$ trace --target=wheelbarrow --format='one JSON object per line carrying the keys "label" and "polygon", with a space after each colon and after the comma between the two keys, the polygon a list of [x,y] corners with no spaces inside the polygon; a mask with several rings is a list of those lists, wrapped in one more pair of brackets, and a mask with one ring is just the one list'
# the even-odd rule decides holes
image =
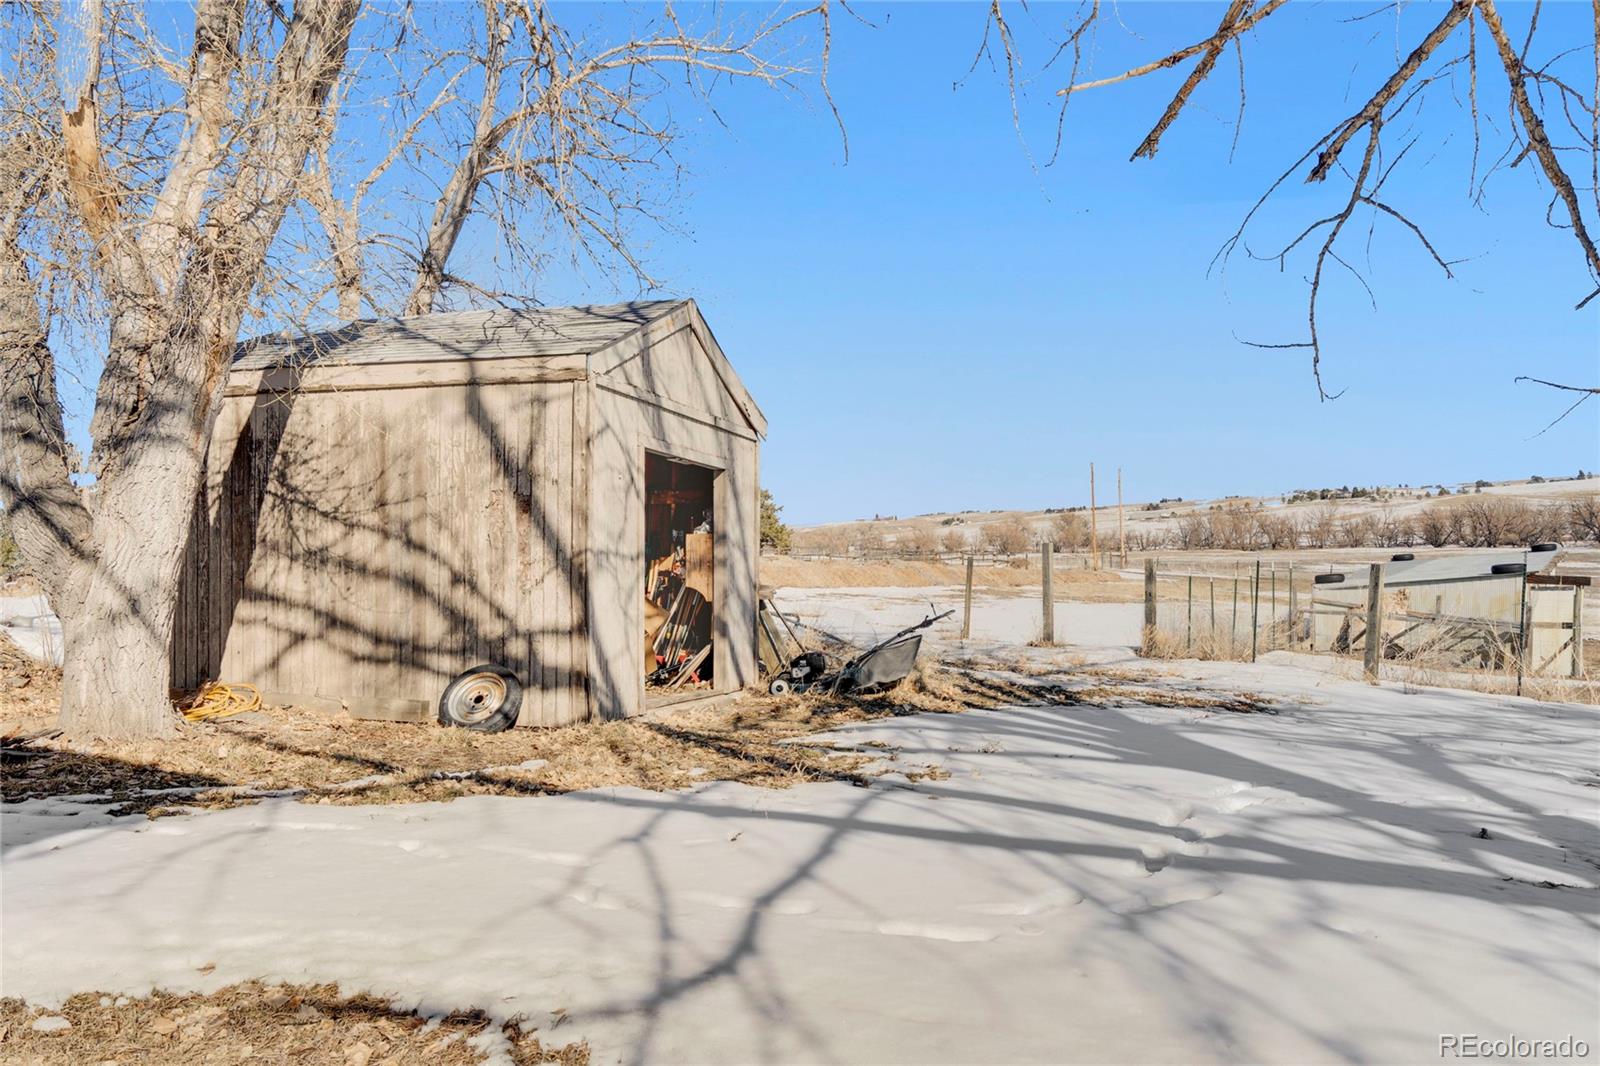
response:
{"label": "wheelbarrow", "polygon": [[898,632],[847,662],[836,672],[827,672],[826,657],[820,652],[804,652],[792,661],[790,667],[776,674],[768,684],[770,694],[818,692],[832,694],[870,691],[897,683],[910,673],[919,654],[922,637],[920,632],[954,612],[947,611],[927,616],[921,621]]}

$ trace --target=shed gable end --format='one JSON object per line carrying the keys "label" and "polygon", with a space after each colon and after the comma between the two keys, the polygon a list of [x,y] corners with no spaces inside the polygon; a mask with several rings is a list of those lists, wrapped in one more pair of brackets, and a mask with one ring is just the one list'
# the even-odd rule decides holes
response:
{"label": "shed gable end", "polygon": [[591,370],[600,385],[631,394],[645,402],[660,401],[663,405],[710,416],[717,423],[753,436],[764,436],[767,422],[728,362],[692,301],[687,301],[672,312],[592,358]]}

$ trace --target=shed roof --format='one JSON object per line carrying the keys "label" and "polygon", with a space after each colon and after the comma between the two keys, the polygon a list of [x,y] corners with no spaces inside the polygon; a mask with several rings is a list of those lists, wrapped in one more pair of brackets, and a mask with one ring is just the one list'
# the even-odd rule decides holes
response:
{"label": "shed roof", "polygon": [[404,318],[383,318],[362,320],[315,334],[272,334],[240,344],[232,367],[237,370],[264,370],[276,367],[337,364],[346,365],[588,355],[607,348],[690,301],[680,299],[579,306],[451,312]]}

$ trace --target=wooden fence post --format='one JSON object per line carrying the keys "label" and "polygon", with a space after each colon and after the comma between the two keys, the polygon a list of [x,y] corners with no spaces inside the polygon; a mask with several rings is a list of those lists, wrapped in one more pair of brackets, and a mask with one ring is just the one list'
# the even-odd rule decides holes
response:
{"label": "wooden fence post", "polygon": [[1101,566],[1097,535],[1097,516],[1095,486],[1095,473],[1093,461],[1089,465],[1090,491],[1091,501],[1089,510],[1090,528],[1090,553],[1094,560],[1094,569],[1099,570]]}
{"label": "wooden fence post", "polygon": [[974,557],[970,553],[966,555],[965,579],[964,609],[961,633],[961,639],[965,640],[969,638],[971,633],[971,621],[974,572]]}
{"label": "wooden fence post", "polygon": [[1298,627],[1299,623],[1297,607],[1297,594],[1294,579],[1294,568],[1291,562],[1288,569],[1288,643],[1291,650],[1296,646],[1298,638]]}
{"label": "wooden fence post", "polygon": [[1259,597],[1261,582],[1261,563],[1258,557],[1255,564],[1255,571],[1252,586],[1251,609],[1251,632],[1252,636],[1251,649],[1251,662],[1256,662],[1258,654]]}
{"label": "wooden fence post", "polygon": [[1157,622],[1156,596],[1157,592],[1157,560],[1149,557],[1145,561],[1144,584],[1144,625],[1142,637],[1142,648],[1147,651],[1153,646]]}
{"label": "wooden fence post", "polygon": [[1041,639],[1044,644],[1053,645],[1055,641],[1052,556],[1054,547],[1048,541],[1042,544],[1042,628]]}
{"label": "wooden fence post", "polygon": [[1370,566],[1364,653],[1364,676],[1369,680],[1377,680],[1379,675],[1383,644],[1382,626],[1383,622],[1382,600],[1383,594],[1384,564],[1375,563]]}
{"label": "wooden fence post", "polygon": [[1571,676],[1575,678],[1583,676],[1584,670],[1583,627],[1583,608],[1584,590],[1582,586],[1575,586],[1573,590],[1574,601],[1571,632],[1572,648],[1572,663]]}
{"label": "wooden fence post", "polygon": [[1217,658],[1216,631],[1216,611],[1215,578],[1211,577],[1208,582],[1209,590],[1209,608],[1211,651],[1211,658]]}
{"label": "wooden fence post", "polygon": [[1271,636],[1275,629],[1276,619],[1276,567],[1274,563],[1269,572],[1269,586],[1270,590],[1269,609],[1269,624],[1268,629],[1270,646]]}
{"label": "wooden fence post", "polygon": [[1528,594],[1528,585],[1525,573],[1521,578],[1521,605],[1519,623],[1519,635],[1517,655],[1516,695],[1522,695],[1524,677],[1528,666],[1531,662],[1530,649],[1532,603]]}
{"label": "wooden fence post", "polygon": [[1117,472],[1118,522],[1119,556],[1119,567],[1126,568],[1128,563],[1127,556],[1122,483],[1122,472],[1119,465]]}

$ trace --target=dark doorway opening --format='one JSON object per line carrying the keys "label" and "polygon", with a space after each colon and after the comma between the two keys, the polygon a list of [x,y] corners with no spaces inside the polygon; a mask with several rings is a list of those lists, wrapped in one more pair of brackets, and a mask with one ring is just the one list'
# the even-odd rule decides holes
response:
{"label": "dark doorway opening", "polygon": [[714,687],[715,470],[646,451],[645,475],[644,671],[648,695],[654,698],[707,692]]}

